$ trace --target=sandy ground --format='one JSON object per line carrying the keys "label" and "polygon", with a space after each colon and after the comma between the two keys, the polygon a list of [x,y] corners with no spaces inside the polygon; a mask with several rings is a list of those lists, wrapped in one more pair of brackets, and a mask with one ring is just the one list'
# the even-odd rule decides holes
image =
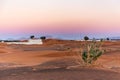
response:
{"label": "sandy ground", "polygon": [[[107,41],[109,42],[104,42],[103,47],[106,51],[98,60],[97,62],[98,64],[96,69],[96,67],[88,68],[80,67],[75,68],[71,68],[71,66],[75,66],[78,65],[75,61],[74,57],[73,56],[75,52],[76,54],[76,50],[79,50],[79,48],[82,42],[74,41],[70,41],[52,40],[46,40],[44,45],[28,45],[30,46],[24,45],[12,45],[0,44],[0,80],[120,80],[120,43],[119,41],[115,42]],[[71,49],[72,51],[68,50]]]}

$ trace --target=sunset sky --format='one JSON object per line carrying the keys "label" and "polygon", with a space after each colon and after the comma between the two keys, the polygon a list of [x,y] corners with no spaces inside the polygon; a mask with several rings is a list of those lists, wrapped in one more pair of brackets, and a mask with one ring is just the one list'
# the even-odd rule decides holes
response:
{"label": "sunset sky", "polygon": [[94,37],[109,37],[120,36],[120,0],[0,0],[0,39],[16,38],[27,37],[25,36],[36,35],[38,36],[43,35],[49,35],[62,38],[65,37],[71,39],[71,38],[76,39],[78,39],[78,37],[82,37],[86,35],[90,36],[91,38]]}

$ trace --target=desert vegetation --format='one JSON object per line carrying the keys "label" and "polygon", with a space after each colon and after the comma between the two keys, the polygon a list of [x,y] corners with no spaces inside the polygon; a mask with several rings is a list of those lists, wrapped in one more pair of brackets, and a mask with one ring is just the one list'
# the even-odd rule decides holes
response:
{"label": "desert vegetation", "polygon": [[86,36],[84,38],[85,41],[89,40],[89,38],[90,37]]}
{"label": "desert vegetation", "polygon": [[103,53],[104,52],[101,48],[101,43],[93,42],[89,44],[85,44],[87,45],[86,48],[87,49],[83,49],[82,54],[82,59],[86,65],[93,64]]}
{"label": "desert vegetation", "polygon": [[46,36],[41,36],[40,39],[45,40],[46,38]]}
{"label": "desert vegetation", "polygon": [[35,37],[36,36],[32,35],[31,34],[30,39],[34,39]]}
{"label": "desert vegetation", "polygon": [[98,42],[94,40],[92,41],[87,41],[89,38],[86,36],[84,37],[85,41],[84,43],[81,43],[80,48],[81,49],[77,52],[76,53],[74,57],[76,61],[79,65],[85,66],[89,66],[96,65],[96,62],[99,57],[106,51],[103,49],[102,48],[103,41],[100,41]]}

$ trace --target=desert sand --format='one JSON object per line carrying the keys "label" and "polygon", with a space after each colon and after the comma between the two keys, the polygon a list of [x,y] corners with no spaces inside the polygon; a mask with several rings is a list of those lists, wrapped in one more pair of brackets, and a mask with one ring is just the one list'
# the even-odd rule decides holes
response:
{"label": "desert sand", "polygon": [[74,56],[73,58],[75,52],[79,51],[81,43],[85,43],[81,41],[77,41],[69,40],[71,41],[65,40],[54,40],[48,39],[50,40],[45,40],[43,45],[8,45],[4,43],[0,43],[0,80],[120,80],[120,41],[113,41],[115,42],[109,41],[105,41],[101,47],[107,51],[97,60],[97,67],[71,67],[78,65],[75,61]]}

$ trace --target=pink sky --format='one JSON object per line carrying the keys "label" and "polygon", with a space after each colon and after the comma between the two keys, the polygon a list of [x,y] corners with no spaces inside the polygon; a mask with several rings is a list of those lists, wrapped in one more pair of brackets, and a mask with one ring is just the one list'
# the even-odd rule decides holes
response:
{"label": "pink sky", "polygon": [[[0,36],[4,37],[24,36],[25,34],[29,35],[34,34],[48,35],[46,34],[79,34],[86,35],[95,36],[103,35],[99,37],[113,36],[119,36],[120,32],[120,6],[118,3],[120,2],[117,0],[108,0],[104,1],[104,0],[99,1],[93,0],[89,1],[89,0],[84,1],[82,0],[62,0],[58,1],[54,0],[46,0],[42,1],[38,0],[25,0],[27,1],[21,0],[3,0],[5,1],[0,3],[2,4],[0,7],[0,32],[1,32]],[[104,35],[102,34],[105,34],[105,36]]]}

